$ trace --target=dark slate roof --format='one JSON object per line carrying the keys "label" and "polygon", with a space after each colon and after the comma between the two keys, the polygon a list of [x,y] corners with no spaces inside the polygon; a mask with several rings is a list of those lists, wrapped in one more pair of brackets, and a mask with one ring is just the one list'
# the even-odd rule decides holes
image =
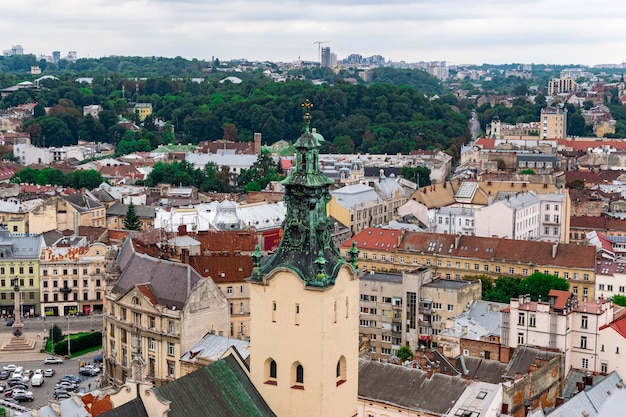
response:
{"label": "dark slate roof", "polygon": [[515,374],[518,373],[525,376],[529,371],[530,365],[535,363],[537,358],[548,362],[556,357],[561,355],[560,353],[541,350],[525,346],[518,346],[515,351],[515,352],[508,365],[503,376],[510,378],[514,378]]}
{"label": "dark slate roof", "polygon": [[76,210],[82,213],[90,210],[94,208],[102,208],[103,206],[101,203],[84,195],[80,193],[76,193],[71,195],[65,196],[64,197]]}
{"label": "dark slate roof", "polygon": [[456,360],[456,367],[462,372],[467,369],[466,377],[470,379],[477,379],[482,382],[497,384],[501,382],[501,378],[505,371],[507,365],[498,361],[469,356],[459,356]]}
{"label": "dark slate roof", "polygon": [[43,232],[42,236],[44,240],[45,246],[50,246],[64,236],[65,235],[61,232],[57,230],[51,230],[53,231]]}
{"label": "dark slate roof", "polygon": [[154,388],[157,397],[166,401],[171,401],[168,417],[230,417],[241,416],[252,417],[275,416],[249,379],[235,358],[229,355],[225,358],[209,365],[158,388]]}
{"label": "dark slate roof", "polygon": [[141,398],[136,398],[107,412],[100,414],[100,416],[105,417],[149,417]]}
{"label": "dark slate roof", "polygon": [[121,294],[140,284],[150,283],[151,289],[159,304],[180,309],[184,306],[187,299],[188,288],[193,289],[202,278],[190,265],[155,258],[139,253],[134,253],[122,271],[111,292]]}
{"label": "dark slate roof", "polygon": [[433,374],[429,380],[426,372],[421,370],[402,366],[361,359],[359,366],[359,381],[358,394],[361,399],[374,401],[402,407],[417,411],[438,414],[444,414],[449,412],[466,388],[466,381],[458,377],[454,377],[442,374]]}
{"label": "dark slate roof", "polygon": [[[141,205],[135,205],[135,212],[139,218],[149,218],[154,219],[156,216],[156,207],[147,206]],[[107,209],[106,213],[107,217],[117,216],[126,216],[128,209],[128,204],[117,203]]]}

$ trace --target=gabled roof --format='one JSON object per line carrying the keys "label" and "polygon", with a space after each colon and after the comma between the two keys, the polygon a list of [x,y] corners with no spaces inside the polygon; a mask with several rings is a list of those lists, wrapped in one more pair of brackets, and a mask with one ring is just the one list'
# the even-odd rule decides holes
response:
{"label": "gabled roof", "polygon": [[518,346],[515,351],[512,358],[507,366],[503,376],[510,378],[514,378],[515,374],[527,375],[530,371],[530,366],[537,363],[537,359],[548,362],[557,357],[562,355],[560,353],[541,350],[525,346]]}
{"label": "gabled roof", "polygon": [[614,371],[601,381],[595,385],[587,388],[573,397],[568,401],[547,414],[547,417],[579,417],[583,415],[589,417],[612,417],[612,415],[601,413],[599,412],[603,405],[616,390],[623,390],[624,382],[618,372]]}
{"label": "gabled roof", "polygon": [[568,301],[572,295],[572,292],[566,291],[551,289],[548,295],[551,301],[554,296],[554,303],[551,302],[553,308],[559,310],[563,310],[566,306]]}
{"label": "gabled roof", "polygon": [[[611,328],[616,331],[619,335],[626,339],[626,315],[624,315],[610,323],[607,327],[610,327]],[[606,327],[601,327],[600,330],[602,330]]]}
{"label": "gabled roof", "polygon": [[396,251],[400,242],[404,232],[395,229],[375,228],[370,227],[361,232],[342,244],[342,247],[347,248],[351,247],[354,240],[358,249],[366,249],[386,251]]}
{"label": "gabled roof", "polygon": [[170,402],[168,417],[226,417],[239,416],[254,417],[275,416],[237,361],[232,355],[220,360],[153,390],[158,398]]}
{"label": "gabled roof", "polygon": [[434,374],[428,379],[427,372],[417,369],[364,359],[359,360],[359,381],[358,394],[359,398],[378,402],[417,411],[441,415],[449,412],[466,388],[466,381],[458,377],[454,377],[442,374]]}
{"label": "gabled roof", "polygon": [[482,382],[497,384],[501,382],[501,378],[505,371],[507,364],[494,360],[489,360],[481,358],[461,355],[455,359],[456,368],[462,372],[467,372],[465,377],[471,379],[477,379]]}
{"label": "gabled roof", "polygon": [[135,252],[123,269],[112,290],[113,293],[120,294],[125,293],[136,285],[150,283],[150,287],[157,303],[172,308],[181,309],[185,304],[188,292],[196,286],[203,278],[189,265],[159,259]]}
{"label": "gabled roof", "polygon": [[[116,203],[112,206],[106,209],[106,213],[107,217],[121,217],[126,216],[128,209],[128,204]],[[156,207],[147,206],[141,205],[135,205],[135,211],[138,217],[140,218],[155,219],[156,215]]]}

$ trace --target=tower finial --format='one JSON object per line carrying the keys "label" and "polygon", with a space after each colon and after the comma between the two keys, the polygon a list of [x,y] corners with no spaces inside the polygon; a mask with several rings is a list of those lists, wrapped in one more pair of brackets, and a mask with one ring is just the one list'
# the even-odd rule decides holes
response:
{"label": "tower finial", "polygon": [[310,110],[314,107],[313,102],[312,104],[308,98],[301,105],[305,110],[304,118],[306,131],[309,132],[310,125],[311,119]]}

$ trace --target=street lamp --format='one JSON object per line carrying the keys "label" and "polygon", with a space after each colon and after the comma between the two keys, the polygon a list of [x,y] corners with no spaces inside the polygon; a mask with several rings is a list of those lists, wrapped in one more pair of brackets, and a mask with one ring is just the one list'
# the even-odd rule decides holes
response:
{"label": "street lamp", "polygon": [[68,359],[71,355],[71,351],[70,338],[70,318],[71,317],[67,316],[67,322],[68,326],[67,335],[67,341]]}

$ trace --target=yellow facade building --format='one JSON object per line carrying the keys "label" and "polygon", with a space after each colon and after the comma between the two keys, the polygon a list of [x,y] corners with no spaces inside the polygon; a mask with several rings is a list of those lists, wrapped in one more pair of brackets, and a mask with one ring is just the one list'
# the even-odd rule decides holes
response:
{"label": "yellow facade building", "polygon": [[412,270],[419,266],[426,266],[432,268],[434,273],[448,279],[461,279],[466,276],[485,275],[496,278],[500,276],[512,276],[523,277],[538,272],[554,275],[564,278],[570,283],[570,290],[582,300],[593,300],[595,296],[595,247],[587,245],[564,244],[534,241],[445,234],[410,232],[379,228],[368,228],[341,246],[342,251],[347,257],[352,240],[360,251],[359,265],[362,270],[397,272]]}

